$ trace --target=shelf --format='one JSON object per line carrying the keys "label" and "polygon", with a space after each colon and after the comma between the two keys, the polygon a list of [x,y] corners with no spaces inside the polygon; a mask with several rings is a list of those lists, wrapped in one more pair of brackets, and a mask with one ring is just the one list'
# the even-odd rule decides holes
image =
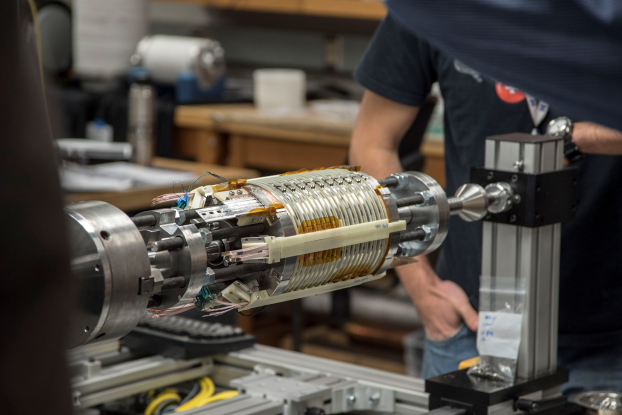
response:
{"label": "shelf", "polygon": [[302,0],[302,14],[327,16],[334,17],[382,20],[386,14],[386,7],[381,1],[377,0]]}
{"label": "shelf", "polygon": [[383,19],[386,13],[386,9],[382,1],[378,0],[156,0],[162,1],[199,4],[209,7],[213,7],[225,10],[231,10],[265,12],[309,15],[346,18],[379,20]]}

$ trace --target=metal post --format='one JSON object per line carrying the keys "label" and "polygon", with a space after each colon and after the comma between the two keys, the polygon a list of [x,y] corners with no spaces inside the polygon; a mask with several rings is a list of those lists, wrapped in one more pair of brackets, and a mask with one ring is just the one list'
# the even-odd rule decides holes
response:
{"label": "metal post", "polygon": [[[525,288],[525,303],[523,315],[521,341],[517,366],[517,377],[522,378],[533,378],[555,369],[557,364],[558,304],[561,223],[533,228],[497,223],[483,222],[483,240],[482,273],[493,277],[512,277],[518,282],[523,279]],[[531,174],[536,174],[563,169],[563,140],[553,137],[535,142],[513,141],[507,136],[502,139],[492,137],[486,141],[486,153],[485,168],[505,171],[520,171]],[[480,298],[480,304],[488,304],[495,301],[493,294],[488,298]]]}

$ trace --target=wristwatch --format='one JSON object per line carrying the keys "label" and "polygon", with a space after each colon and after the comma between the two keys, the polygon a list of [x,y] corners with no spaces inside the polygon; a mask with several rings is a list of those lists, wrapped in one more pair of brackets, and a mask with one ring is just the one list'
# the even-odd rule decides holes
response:
{"label": "wristwatch", "polygon": [[548,125],[546,131],[548,135],[555,137],[564,137],[564,154],[569,162],[574,162],[583,158],[585,156],[572,141],[573,123],[568,117],[563,116],[553,119]]}

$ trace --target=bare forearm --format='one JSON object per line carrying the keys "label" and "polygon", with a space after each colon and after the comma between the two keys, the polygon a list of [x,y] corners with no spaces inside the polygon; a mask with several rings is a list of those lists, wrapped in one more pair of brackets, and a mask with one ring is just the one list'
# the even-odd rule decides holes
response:
{"label": "bare forearm", "polygon": [[572,137],[573,143],[578,147],[581,152],[591,154],[616,155],[622,155],[622,132],[589,122],[577,122],[574,127]]}
{"label": "bare forearm", "polygon": [[431,287],[439,279],[427,258],[424,255],[417,257],[418,263],[411,264],[399,267],[395,270],[398,276],[405,289],[411,298],[415,299],[419,297],[421,293],[425,292],[427,287]]}
{"label": "bare forearm", "polygon": [[360,166],[364,172],[377,179],[383,179],[392,174],[397,173],[402,171],[402,169],[397,152],[388,149],[376,148],[372,151],[369,151],[369,149],[357,148],[353,146],[350,152],[350,160],[351,164]]}
{"label": "bare forearm", "polygon": [[393,173],[402,171],[398,155],[399,144],[405,133],[414,120],[418,112],[418,108],[404,105],[386,99],[370,91],[366,91],[361,105],[361,109],[353,131],[350,149],[350,163],[361,166],[362,170],[376,179],[382,179]]}

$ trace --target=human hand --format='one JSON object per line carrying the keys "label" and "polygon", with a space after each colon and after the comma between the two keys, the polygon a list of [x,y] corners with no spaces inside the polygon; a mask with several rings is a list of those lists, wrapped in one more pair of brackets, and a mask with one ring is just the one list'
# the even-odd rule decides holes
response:
{"label": "human hand", "polygon": [[471,305],[467,296],[463,289],[453,282],[441,280],[426,261],[398,268],[398,274],[405,288],[413,301],[428,337],[433,340],[443,340],[455,333],[463,322],[470,329],[476,332],[478,325],[478,314]]}

